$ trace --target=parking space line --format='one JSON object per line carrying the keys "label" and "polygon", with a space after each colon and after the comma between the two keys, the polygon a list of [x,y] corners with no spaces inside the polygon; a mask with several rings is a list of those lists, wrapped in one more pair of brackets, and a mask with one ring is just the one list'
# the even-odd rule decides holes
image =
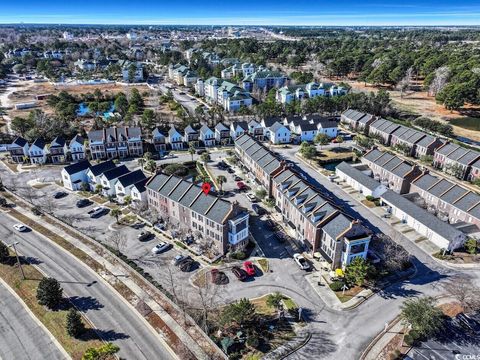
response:
{"label": "parking space line", "polygon": [[[435,354],[437,354],[440,358],[441,359],[446,359],[444,360],[449,359],[443,356],[435,350],[428,345],[429,344],[424,344],[425,348],[426,347]],[[449,350],[448,347],[447,350]]]}

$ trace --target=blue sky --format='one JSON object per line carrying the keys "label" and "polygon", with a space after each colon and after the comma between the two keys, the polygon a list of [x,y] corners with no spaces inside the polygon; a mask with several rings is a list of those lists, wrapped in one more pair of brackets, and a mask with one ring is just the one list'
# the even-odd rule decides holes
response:
{"label": "blue sky", "polygon": [[335,0],[283,0],[231,1],[185,0],[181,1],[149,0],[62,0],[0,0],[0,23],[36,23],[105,24],[195,24],[218,25],[226,24],[251,25],[480,25],[480,1],[464,0],[459,1],[433,0],[403,0],[391,1],[369,0],[359,1],[345,0],[341,1]]}

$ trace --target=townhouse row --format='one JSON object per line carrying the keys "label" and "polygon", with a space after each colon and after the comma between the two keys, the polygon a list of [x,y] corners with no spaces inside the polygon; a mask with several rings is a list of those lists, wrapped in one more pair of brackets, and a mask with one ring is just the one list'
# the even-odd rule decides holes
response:
{"label": "townhouse row", "polygon": [[452,143],[415,129],[409,128],[391,121],[380,118],[351,109],[344,112],[341,116],[341,122],[347,125],[353,130],[367,134],[369,136],[379,138],[384,145],[398,148],[406,155],[417,158],[421,158],[428,155],[433,157],[432,165],[448,174],[452,175],[462,180],[474,181],[480,177],[480,152]]}
{"label": "townhouse row", "polygon": [[123,203],[128,195],[132,201],[137,202],[146,203],[146,188],[147,178],[141,170],[130,171],[125,165],[116,166],[112,159],[93,165],[87,160],[83,160],[67,166],[62,169],[61,174],[64,187],[72,191],[87,189],[91,191],[98,192],[104,196],[109,197],[115,197],[119,203]]}
{"label": "townhouse row", "polygon": [[359,221],[351,218],[345,214],[329,200],[324,197],[322,193],[307,183],[297,174],[279,160],[268,150],[248,134],[244,134],[235,140],[235,150],[241,162],[253,175],[258,183],[266,189],[269,196],[274,198],[276,208],[282,215],[283,221],[295,231],[297,240],[306,246],[312,253],[319,252],[331,265],[332,269],[343,268],[351,262],[356,257],[366,258],[371,237],[371,231]]}
{"label": "townhouse row", "polygon": [[333,83],[321,83],[311,82],[305,85],[300,85],[284,86],[280,88],[276,92],[276,100],[283,104],[288,104],[294,101],[300,101],[306,98],[312,98],[320,96],[329,97],[345,95],[348,93],[348,89],[337,85]]}

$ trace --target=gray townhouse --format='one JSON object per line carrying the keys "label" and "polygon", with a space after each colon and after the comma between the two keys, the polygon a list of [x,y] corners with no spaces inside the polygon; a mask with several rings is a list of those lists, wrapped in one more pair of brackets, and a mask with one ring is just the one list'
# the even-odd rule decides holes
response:
{"label": "gray townhouse", "polygon": [[470,179],[470,172],[473,164],[477,162],[480,158],[480,153],[476,151],[468,149],[453,143],[445,143],[445,144],[436,149],[434,153],[433,163],[434,167],[441,169],[446,173],[454,176],[462,180]]}
{"label": "gray townhouse", "polygon": [[231,203],[211,194],[205,195],[200,187],[179,177],[158,173],[146,183],[148,204],[150,209],[155,210],[167,224],[173,224],[191,232],[197,239],[202,239],[209,242],[221,255],[230,250],[242,249],[248,244],[249,230],[249,214],[235,202]]}
{"label": "gray townhouse", "polygon": [[195,129],[190,125],[188,125],[184,130],[184,142],[195,147],[199,147],[199,131]]}
{"label": "gray townhouse", "polygon": [[364,132],[368,133],[369,128],[370,124],[377,118],[375,116],[352,109],[348,109],[341,114],[341,123],[345,124],[351,129],[358,132]]}
{"label": "gray townhouse", "polygon": [[444,143],[439,139],[420,131],[405,126],[401,126],[393,132],[391,138],[390,146],[395,147],[400,146],[404,148],[405,155],[412,156],[418,158],[427,155],[433,155],[435,149],[441,146]]}
{"label": "gray townhouse", "polygon": [[401,125],[392,122],[388,120],[383,119],[378,119],[372,122],[369,127],[369,136],[374,137],[378,137],[383,145],[389,146],[393,132],[397,130]]}
{"label": "gray townhouse", "polygon": [[51,162],[55,164],[62,163],[66,162],[67,158],[67,146],[64,138],[62,137],[56,137],[50,144],[49,151],[49,155]]}
{"label": "gray townhouse", "polygon": [[411,181],[412,181],[421,174],[421,170],[415,165],[413,165],[388,152],[384,152],[374,148],[365,154],[361,161],[365,164],[372,170],[374,178],[389,188],[398,193],[403,194],[409,191]]}
{"label": "gray townhouse", "polygon": [[231,143],[230,129],[223,124],[223,123],[219,122],[214,128],[215,132],[215,137],[217,144],[223,145],[227,145]]}
{"label": "gray townhouse", "polygon": [[411,184],[410,192],[414,200],[418,201],[415,195],[418,195],[423,202],[425,207],[431,212],[436,214],[439,218],[452,224],[463,222],[476,225],[480,228],[480,195],[448,180],[443,178],[436,177],[427,172],[425,172],[415,179]]}
{"label": "gray townhouse", "polygon": [[8,149],[10,156],[11,161],[15,163],[21,163],[25,162],[29,155],[29,146],[28,141],[21,137],[17,137],[8,147]]}
{"label": "gray townhouse", "polygon": [[153,130],[152,135],[152,140],[155,150],[161,155],[167,150],[166,139],[165,135],[164,135],[159,127],[157,127]]}
{"label": "gray townhouse", "polygon": [[88,140],[92,159],[107,159],[133,157],[143,156],[143,145],[141,135],[141,129],[138,127],[111,127],[100,130],[96,130],[88,132]]}

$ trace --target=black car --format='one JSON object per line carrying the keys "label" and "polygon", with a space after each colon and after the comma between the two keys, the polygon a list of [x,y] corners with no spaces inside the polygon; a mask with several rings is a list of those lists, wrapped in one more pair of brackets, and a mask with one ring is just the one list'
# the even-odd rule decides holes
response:
{"label": "black car", "polygon": [[232,269],[232,273],[236,276],[238,280],[243,281],[247,278],[247,275],[245,271],[239,267],[238,266],[234,266]]}
{"label": "black car", "polygon": [[266,213],[266,210],[262,207],[257,204],[253,203],[255,204],[252,204],[252,208],[254,212],[258,215],[262,215]]}
{"label": "black car", "polygon": [[79,208],[82,208],[88,206],[92,203],[90,200],[86,199],[81,199],[76,202],[76,206]]}
{"label": "black car", "polygon": [[266,221],[266,225],[268,229],[273,231],[274,230],[277,228],[277,224],[271,219],[269,219]]}
{"label": "black car", "polygon": [[192,259],[190,258],[185,261],[182,262],[179,266],[181,271],[184,272],[189,272],[193,270],[195,265],[195,261]]}
{"label": "black car", "polygon": [[231,168],[227,168],[227,172],[231,174],[235,173],[235,171]]}
{"label": "black car", "polygon": [[240,176],[236,175],[235,177],[234,175],[234,181],[238,181],[236,182],[241,181],[243,180]]}
{"label": "black car", "polygon": [[57,192],[52,196],[56,199],[59,199],[64,197],[68,195],[66,192],[60,191],[58,192]]}

